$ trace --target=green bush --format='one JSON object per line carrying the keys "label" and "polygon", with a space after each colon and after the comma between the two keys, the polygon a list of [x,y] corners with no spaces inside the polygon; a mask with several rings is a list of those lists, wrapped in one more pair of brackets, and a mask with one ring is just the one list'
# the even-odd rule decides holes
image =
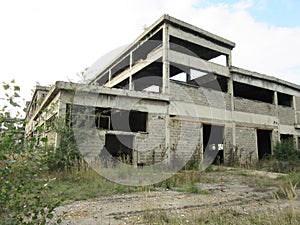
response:
{"label": "green bush", "polygon": [[83,158],[78,148],[72,129],[67,127],[63,123],[57,122],[53,127],[53,128],[61,138],[59,147],[55,149],[51,146],[47,146],[47,165],[51,171],[56,171],[69,170],[75,168],[79,169],[78,170],[87,168],[87,166],[83,159]]}
{"label": "green bush", "polygon": [[[44,172],[48,169],[45,165],[45,150],[39,145],[34,137],[25,139],[24,134],[24,122],[19,119],[12,119],[20,117],[20,107],[18,103],[20,88],[12,80],[9,84],[3,83],[3,87],[6,93],[6,98],[0,103],[3,104],[0,113],[0,123],[1,127],[0,136],[0,185],[1,189],[0,194],[0,224],[45,224],[47,219],[51,219],[53,216],[52,212],[59,202],[52,202],[46,196],[46,192],[50,187],[49,180],[44,176]],[[41,142],[46,142],[46,139],[42,139]]]}
{"label": "green bush", "polygon": [[283,140],[279,142],[279,140],[276,144],[274,150],[273,155],[276,159],[284,161],[292,161],[299,160],[299,154],[295,146],[294,142],[292,138],[288,138],[290,139]]}

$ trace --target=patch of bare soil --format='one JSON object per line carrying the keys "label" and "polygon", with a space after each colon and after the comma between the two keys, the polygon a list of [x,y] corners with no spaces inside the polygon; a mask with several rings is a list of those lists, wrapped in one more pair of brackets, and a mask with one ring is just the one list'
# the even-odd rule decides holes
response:
{"label": "patch of bare soil", "polygon": [[[196,187],[204,193],[200,194],[190,193],[164,189],[148,192],[143,192],[106,197],[83,201],[78,201],[68,205],[61,206],[56,209],[56,216],[61,216],[63,220],[62,224],[81,224],[85,225],[99,224],[103,225],[138,224],[148,224],[147,217],[151,216],[151,212],[163,212],[167,215],[183,218],[183,224],[190,224],[191,218],[198,212],[205,212],[223,210],[230,210],[237,214],[262,213],[266,210],[275,210],[288,208],[290,205],[290,201],[286,199],[276,200],[273,195],[278,189],[273,186],[261,187],[253,183],[253,177],[234,173],[227,171],[228,172],[209,173],[205,176],[212,176],[216,182],[210,183],[198,183]],[[298,198],[295,203],[296,210],[300,210],[299,189],[298,191]]]}

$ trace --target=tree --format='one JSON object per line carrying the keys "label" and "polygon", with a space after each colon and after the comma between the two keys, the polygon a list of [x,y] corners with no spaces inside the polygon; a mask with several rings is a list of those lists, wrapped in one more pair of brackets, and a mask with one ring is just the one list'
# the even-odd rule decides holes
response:
{"label": "tree", "polygon": [[[0,112],[0,124],[1,128],[0,135],[0,185],[1,189],[0,194],[0,224],[45,224],[47,219],[52,219],[54,208],[58,206],[59,202],[52,202],[46,196],[46,192],[50,185],[49,181],[45,176],[45,171],[48,169],[45,163],[45,151],[42,145],[37,144],[35,137],[25,138],[24,129],[24,120],[17,118],[21,115],[18,101],[20,88],[16,85],[14,79],[9,83],[3,83],[5,94],[3,105]],[[47,139],[42,139],[41,142],[47,142]],[[11,113],[15,113],[14,117]],[[58,219],[57,223],[61,222]]]}

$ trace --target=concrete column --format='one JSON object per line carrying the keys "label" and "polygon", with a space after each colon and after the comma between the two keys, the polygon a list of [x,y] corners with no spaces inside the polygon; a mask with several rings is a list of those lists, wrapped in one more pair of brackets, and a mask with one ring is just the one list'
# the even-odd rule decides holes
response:
{"label": "concrete column", "polygon": [[171,106],[167,105],[166,107],[165,122],[165,142],[166,154],[168,158],[169,161],[171,159],[170,148],[171,142],[170,125],[170,116],[169,107]]}
{"label": "concrete column", "polygon": [[188,73],[186,73],[186,82],[188,82],[192,79],[191,78],[190,72]]}
{"label": "concrete column", "polygon": [[[279,118],[278,102],[278,98],[277,91],[274,91],[274,101],[276,113],[276,117]],[[279,119],[278,120],[279,122]]]}
{"label": "concrete column", "polygon": [[232,57],[231,52],[227,55],[226,56],[226,63],[227,67],[231,67],[232,65]]}
{"label": "concrete column", "polygon": [[129,62],[130,70],[132,68],[133,60],[133,52],[131,50],[130,55],[130,64]]}
{"label": "concrete column", "polygon": [[296,98],[294,95],[292,101],[293,101],[292,104],[292,106],[294,110],[295,118],[294,116],[295,120],[295,124],[298,124],[297,113]]}
{"label": "concrete column", "polygon": [[129,90],[134,90],[134,86],[132,80],[132,74],[129,78]]}
{"label": "concrete column", "polygon": [[230,94],[231,98],[231,109],[233,112],[234,108],[234,93],[233,86],[233,82],[232,78],[229,78],[228,81],[228,93]]}
{"label": "concrete column", "polygon": [[234,121],[232,124],[232,144],[235,148],[236,146],[236,124]]}
{"label": "concrete column", "polygon": [[169,93],[169,86],[170,68],[168,56],[169,46],[169,37],[168,28],[169,28],[168,24],[164,24],[163,29],[163,41],[162,39],[163,45],[163,55],[162,60],[163,64],[162,73],[162,93]]}
{"label": "concrete column", "polygon": [[274,91],[274,100],[273,100],[275,105],[278,106],[278,96],[276,91]]}
{"label": "concrete column", "polygon": [[199,141],[201,144],[200,151],[199,149],[200,153],[199,152],[200,156],[199,170],[201,170],[201,166],[203,163],[203,153],[204,149],[203,138],[203,125],[201,122],[199,125],[200,134]]}
{"label": "concrete column", "polygon": [[109,79],[108,84],[110,84],[112,78],[111,69],[109,69],[108,73],[109,71]]}

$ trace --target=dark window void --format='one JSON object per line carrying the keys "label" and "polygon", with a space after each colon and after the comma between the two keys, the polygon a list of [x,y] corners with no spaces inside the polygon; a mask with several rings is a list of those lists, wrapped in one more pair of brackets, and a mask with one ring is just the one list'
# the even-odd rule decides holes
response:
{"label": "dark window void", "polygon": [[263,159],[266,155],[267,156],[271,154],[271,137],[272,131],[266,130],[257,130],[257,140],[258,152],[258,156],[259,160]]}
{"label": "dark window void", "polygon": [[280,141],[287,141],[293,139],[293,135],[291,134],[280,134]]}
{"label": "dark window void", "polygon": [[130,57],[128,56],[126,57],[120,61],[113,67],[112,66],[111,73],[112,78],[116,77],[118,75],[122,72],[129,68],[130,62]]}
{"label": "dark window void", "polygon": [[209,60],[217,57],[221,55],[221,53],[213,50],[193,43],[173,36],[170,36],[170,49],[176,51],[189,55],[196,57],[199,57],[205,60]]}
{"label": "dark window void", "polygon": [[108,72],[106,73],[102,76],[96,80],[96,83],[101,86],[102,86],[109,81],[109,73]]}
{"label": "dark window void", "polygon": [[162,66],[161,59],[158,60],[160,61],[156,61],[151,64],[133,75],[132,79],[133,81],[133,86],[134,90],[139,91],[157,92],[161,92],[162,84]]}
{"label": "dark window void", "polygon": [[95,118],[95,123],[97,128],[102,129],[118,131],[133,132],[146,132],[147,128],[147,123],[148,113],[146,112],[135,111],[131,110],[132,111],[125,110],[106,108],[98,108],[98,106],[95,110],[96,117]]}
{"label": "dark window void", "polygon": [[210,159],[216,164],[224,163],[224,147],[223,143],[224,137],[224,128],[223,126],[209,125],[204,124],[203,127],[203,145],[204,143],[203,149],[204,153],[204,157]]}
{"label": "dark window void", "polygon": [[107,151],[112,157],[116,158],[122,162],[128,164],[132,164],[133,148],[133,136],[131,135],[120,135],[106,134],[105,137],[105,146],[104,146]]}
{"label": "dark window void", "polygon": [[96,108],[95,111],[95,119],[96,127],[100,129],[103,129],[110,130],[110,122],[111,108]]}
{"label": "dark window void", "polygon": [[160,30],[148,40],[142,43],[143,42],[137,43],[141,45],[134,51],[133,50],[132,59],[133,64],[135,64],[141,60],[145,60],[148,56],[148,54],[152,52],[154,50],[162,46],[162,30]]}
{"label": "dark window void", "polygon": [[273,103],[274,96],[274,92],[269,90],[258,87],[257,87],[250,85],[237,82],[235,82],[233,83],[234,95],[236,97],[240,97],[252,100],[255,100],[268,103]]}
{"label": "dark window void", "polygon": [[214,90],[224,92],[226,93],[228,90],[228,79],[225,77],[209,74],[203,76],[187,82],[189,84],[195,85],[196,86],[203,87]]}
{"label": "dark window void", "polygon": [[213,73],[198,70],[189,68],[184,66],[172,63],[172,65],[170,65],[170,80],[172,80],[182,82],[198,87],[203,87],[214,90],[224,92],[226,93],[228,90],[228,78],[223,76],[213,74]]}
{"label": "dark window void", "polygon": [[129,89],[129,78],[128,78],[123,81],[119,83],[115,86],[114,87],[114,88],[125,89]]}
{"label": "dark window void", "polygon": [[293,96],[286,94],[277,92],[278,105],[286,106],[288,107],[292,107],[293,97]]}

